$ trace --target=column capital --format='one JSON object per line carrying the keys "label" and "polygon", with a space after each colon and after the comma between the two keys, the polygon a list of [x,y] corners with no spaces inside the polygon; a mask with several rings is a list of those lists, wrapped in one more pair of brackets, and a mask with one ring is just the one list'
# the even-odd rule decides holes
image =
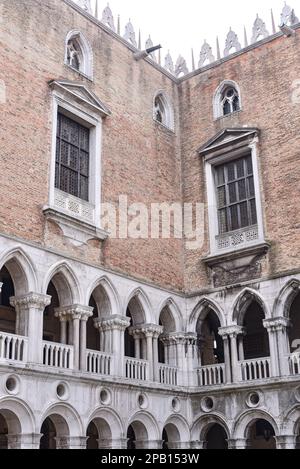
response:
{"label": "column capital", "polygon": [[274,318],[266,319],[262,322],[264,326],[268,331],[273,332],[281,331],[289,327],[291,323],[289,319],[285,317],[278,317]]}
{"label": "column capital", "polygon": [[139,329],[143,335],[144,334],[145,337],[151,337],[156,339],[161,335],[163,334],[163,328],[164,327],[153,324],[146,324],[136,328],[137,332]]}
{"label": "column capital", "polygon": [[175,345],[179,344],[182,345],[195,345],[197,341],[197,334],[192,332],[179,332],[175,333],[172,333],[163,335],[161,339],[167,341],[167,343]]}
{"label": "column capital", "polygon": [[218,334],[224,339],[228,338],[236,338],[240,335],[245,335],[246,333],[246,329],[243,327],[236,325],[230,325],[232,326],[223,327],[219,329]]}
{"label": "column capital", "polygon": [[23,308],[27,309],[31,308],[42,309],[42,310],[49,306],[51,302],[51,296],[31,292],[25,295],[12,297],[10,299],[10,305],[16,308]]}
{"label": "column capital", "polygon": [[123,331],[129,327],[131,322],[129,318],[123,316],[115,315],[114,315],[107,318],[101,319],[99,318],[94,320],[94,324],[96,328],[100,331],[111,331],[116,330]]}
{"label": "column capital", "polygon": [[84,306],[75,304],[76,305],[65,306],[58,308],[55,309],[55,316],[63,320],[62,318],[73,319],[73,320],[78,319],[83,321],[87,321],[89,318],[93,316],[93,308],[88,306]]}

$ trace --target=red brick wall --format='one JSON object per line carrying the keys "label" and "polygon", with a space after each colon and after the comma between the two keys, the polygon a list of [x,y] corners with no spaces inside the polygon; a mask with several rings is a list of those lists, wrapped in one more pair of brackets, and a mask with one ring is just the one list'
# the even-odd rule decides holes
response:
{"label": "red brick wall", "polygon": [[[127,194],[130,202],[181,202],[183,189],[185,202],[206,202],[206,193],[203,163],[196,150],[222,128],[247,125],[261,129],[259,163],[260,167],[266,238],[273,244],[263,274],[270,275],[299,267],[300,244],[299,239],[300,216],[298,206],[300,172],[299,153],[300,106],[291,102],[291,86],[293,81],[300,78],[299,48],[300,32],[293,38],[280,38],[252,50],[187,80],[178,86],[169,78],[144,61],[135,62],[130,50],[94,23],[60,0],[0,0],[0,79],[5,82],[7,90],[7,103],[0,105],[0,148],[1,178],[0,231],[43,245],[48,246],[70,255],[175,289],[197,290],[209,286],[206,268],[201,259],[209,253],[207,225],[205,246],[201,250],[184,252],[182,242],[178,240],[108,240],[102,246],[93,240],[88,247],[75,248],[68,244],[58,228],[51,223],[45,224],[42,208],[48,201],[52,127],[51,96],[48,81],[61,78],[84,82],[113,112],[104,125],[103,146],[102,199],[106,202],[117,202],[119,194]],[[72,29],[80,29],[91,43],[94,54],[94,83],[82,77],[64,65],[64,43],[66,35]],[[218,85],[225,79],[237,81],[241,89],[243,110],[235,115],[215,122],[213,118],[212,98]],[[176,118],[176,131],[174,135],[152,121],[152,99],[157,89],[164,89],[173,101]],[[181,118],[179,127],[179,105]]]}
{"label": "red brick wall", "polygon": [[[259,150],[259,158],[266,237],[272,247],[264,268],[264,275],[270,275],[300,267],[300,239],[299,235],[300,221],[299,207],[300,169],[299,161],[300,157],[299,139],[300,119],[300,104],[292,104],[292,82],[300,77],[300,30],[295,37],[289,38],[282,37],[231,59],[182,83],[179,88],[181,109],[182,149],[184,194],[186,201],[206,202],[206,189],[203,162],[196,150],[203,145],[222,128],[247,126],[258,127],[261,131]],[[235,115],[217,121],[213,120],[213,96],[218,86],[224,80],[235,80],[241,88],[243,110]],[[201,258],[209,253],[208,237],[202,250],[186,252],[185,283],[187,290],[193,291],[204,287],[209,284],[205,267],[201,262]]]}
{"label": "red brick wall", "polygon": [[[31,0],[11,2],[0,0],[1,11],[0,36],[0,79],[5,81],[7,89],[7,104],[1,105],[0,122],[1,154],[1,186],[0,231],[55,248],[87,261],[97,262],[131,275],[177,289],[183,289],[183,253],[181,240],[152,241],[144,240],[106,241],[101,252],[98,243],[90,242],[86,248],[74,248],[67,243],[56,226],[49,223],[46,228],[42,207],[48,200],[52,123],[50,90],[47,84],[49,80],[61,78],[83,82],[112,110],[112,116],[104,122],[103,149],[102,197],[104,202],[116,202],[120,194],[127,194],[129,203],[138,202],[150,203],[181,201],[180,154],[178,131],[174,134],[155,124],[152,117],[152,101],[157,90],[164,89],[173,101],[177,118],[177,86],[171,80],[144,61],[136,62],[130,50],[88,19],[60,0]],[[67,33],[73,29],[80,29],[92,45],[94,56],[94,82],[84,79],[64,65],[64,44]]]}

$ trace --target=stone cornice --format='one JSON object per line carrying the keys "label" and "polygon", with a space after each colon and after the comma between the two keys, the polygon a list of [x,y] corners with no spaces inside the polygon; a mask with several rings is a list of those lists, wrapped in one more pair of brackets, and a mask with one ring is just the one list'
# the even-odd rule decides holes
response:
{"label": "stone cornice", "polygon": [[27,308],[25,309],[33,308],[40,309],[44,309],[51,304],[51,296],[31,292],[26,295],[15,297],[11,297],[10,300],[10,304],[14,307],[20,309]]}

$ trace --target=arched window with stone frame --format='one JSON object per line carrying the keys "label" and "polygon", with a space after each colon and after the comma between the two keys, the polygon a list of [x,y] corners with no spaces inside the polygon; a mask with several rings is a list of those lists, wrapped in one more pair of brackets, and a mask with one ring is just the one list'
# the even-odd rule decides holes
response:
{"label": "arched window with stone frame", "polygon": [[216,91],[214,97],[213,102],[214,118],[216,119],[228,116],[242,109],[241,97],[241,93],[238,84],[233,81],[226,81],[222,82]]}
{"label": "arched window with stone frame", "polygon": [[174,112],[169,100],[166,95],[163,91],[158,91],[155,95],[153,105],[153,117],[154,121],[155,121],[169,129],[169,130],[174,131],[175,124],[174,119]]}
{"label": "arched window with stone frame", "polygon": [[68,66],[91,79],[92,79],[93,75],[93,56],[92,49],[89,43],[83,34],[80,31],[74,30],[69,32],[66,38],[65,45],[65,62]]}

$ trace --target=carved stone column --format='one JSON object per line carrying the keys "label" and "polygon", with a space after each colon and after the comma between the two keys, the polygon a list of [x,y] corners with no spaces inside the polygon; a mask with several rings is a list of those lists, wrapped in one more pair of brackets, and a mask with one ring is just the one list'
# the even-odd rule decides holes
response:
{"label": "carved stone column", "polygon": [[[157,375],[158,367],[158,346],[157,341],[158,337],[162,334],[163,328],[154,324],[149,324],[141,326],[140,329],[141,333],[145,335],[147,346],[147,360],[149,364],[149,380],[152,381],[159,376]],[[155,351],[154,348],[154,344],[156,344]]]}
{"label": "carved stone column", "polygon": [[247,450],[249,447],[249,441],[246,439],[235,439],[237,440],[232,439],[230,440],[228,440],[228,449],[235,450]]}
{"label": "carved stone column", "polygon": [[281,317],[266,319],[263,323],[265,327],[268,331],[270,347],[271,367],[273,377],[280,376],[285,376],[289,375],[289,370],[288,357],[289,353],[287,335],[287,330],[290,324],[289,318]]}
{"label": "carved stone column", "polygon": [[34,363],[43,363],[43,349],[42,345],[43,337],[43,314],[46,307],[50,305],[51,301],[51,297],[48,295],[44,295],[36,293],[28,293],[30,294],[18,297],[12,297],[10,300],[11,305],[15,308],[17,316],[17,328],[16,333],[19,335],[28,337],[28,354],[27,361]]}
{"label": "carved stone column", "polygon": [[93,315],[93,308],[87,306],[79,305],[73,305],[69,306],[66,306],[56,309],[56,316],[60,318],[61,324],[67,320],[69,323],[69,337],[68,339],[69,345],[73,345],[74,349],[74,369],[77,370],[80,368],[85,371],[86,369],[86,325],[88,318]]}
{"label": "carved stone column", "polygon": [[107,338],[109,334],[110,340],[106,342],[107,346],[110,345],[106,352],[113,355],[113,374],[117,376],[125,376],[125,370],[124,361],[125,355],[124,332],[129,327],[130,323],[130,319],[123,316],[113,315],[98,322],[97,327],[102,330]]}
{"label": "carved stone column", "polygon": [[224,345],[225,359],[226,379],[229,379],[229,374],[228,359],[229,361],[228,345],[226,342],[226,336],[229,340],[231,356],[231,378],[233,383],[237,383],[241,381],[242,378],[241,373],[241,369],[239,360],[238,355],[238,337],[245,334],[245,328],[235,325],[231,326],[225,327],[219,329],[219,335],[224,339],[225,337]]}

